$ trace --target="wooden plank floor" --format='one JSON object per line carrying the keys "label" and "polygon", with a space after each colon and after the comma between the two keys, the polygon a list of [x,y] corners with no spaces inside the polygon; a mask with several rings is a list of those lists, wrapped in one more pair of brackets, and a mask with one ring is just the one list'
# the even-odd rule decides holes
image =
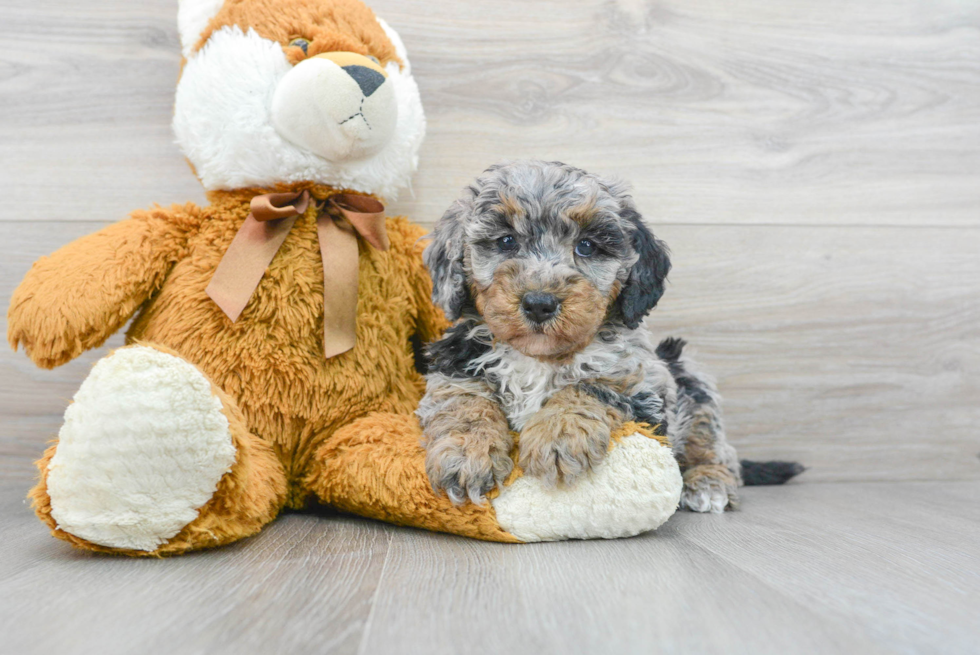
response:
{"label": "wooden plank floor", "polygon": [[168,560],[131,560],[81,553],[50,537],[18,499],[20,487],[5,483],[0,516],[4,554],[0,562],[0,653],[417,653],[421,654],[544,653],[976,653],[980,635],[976,620],[980,599],[980,481],[804,484],[746,490],[743,511],[722,516],[678,514],[656,533],[617,542],[574,542],[517,546],[492,544],[390,526],[339,515],[285,515],[253,540],[222,549]]}
{"label": "wooden plank floor", "polygon": [[[675,253],[670,289],[649,323],[654,332],[688,337],[723,390],[731,439],[744,456],[794,458],[810,470],[785,489],[746,489],[743,511],[723,516],[677,515],[658,533],[625,541],[502,546],[401,529],[324,512],[286,515],[255,539],[220,550],[166,561],[133,561],[81,554],[50,538],[24,502],[33,462],[57,432],[65,406],[104,347],[54,371],[39,371],[21,354],[0,348],[0,655],[32,653],[587,653],[980,653],[980,427],[980,3],[958,0],[533,0],[372,0],[371,5],[403,35],[428,115],[428,134],[412,189],[390,207],[430,226],[472,176],[501,158],[555,158],[633,181],[638,205]],[[169,125],[179,62],[174,0],[3,0],[0,39],[0,306],[37,257],[150,203],[203,202],[203,193],[174,145]]]}

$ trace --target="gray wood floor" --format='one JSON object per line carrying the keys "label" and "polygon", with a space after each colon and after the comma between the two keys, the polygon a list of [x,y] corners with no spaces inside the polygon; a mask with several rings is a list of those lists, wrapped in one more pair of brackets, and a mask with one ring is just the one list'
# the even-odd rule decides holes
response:
{"label": "gray wood floor", "polygon": [[[23,502],[34,460],[58,430],[61,413],[101,349],[55,371],[37,371],[20,352],[0,351],[0,654],[46,652],[513,652],[780,652],[980,652],[980,503],[980,3],[970,0],[695,0],[486,0],[375,0],[370,4],[401,33],[409,49],[430,124],[413,190],[391,208],[430,225],[469,179],[497,159],[529,156],[559,159],[634,181],[639,206],[675,252],[671,287],[649,324],[656,333],[685,335],[720,381],[732,440],[744,456],[799,459],[810,471],[786,489],[746,489],[743,511],[721,517],[678,515],[656,534],[618,542],[501,546],[400,529],[332,514],[288,515],[254,540],[215,552],[159,562],[135,562],[76,553],[50,538]],[[0,0],[0,304],[5,305],[32,260],[139,207],[204,198],[173,142],[169,123],[179,60],[173,0]]]}
{"label": "gray wood floor", "polygon": [[519,546],[481,543],[336,515],[287,514],[251,541],[216,551],[167,560],[137,561],[84,554],[48,537],[18,498],[23,486],[4,483],[0,518],[5,554],[0,561],[0,651],[7,653],[418,653],[422,654],[485,653],[976,653],[980,644],[976,618],[980,600],[980,536],[979,481],[802,484],[746,490],[744,511],[723,516],[678,514],[656,533],[614,542],[573,542]]}

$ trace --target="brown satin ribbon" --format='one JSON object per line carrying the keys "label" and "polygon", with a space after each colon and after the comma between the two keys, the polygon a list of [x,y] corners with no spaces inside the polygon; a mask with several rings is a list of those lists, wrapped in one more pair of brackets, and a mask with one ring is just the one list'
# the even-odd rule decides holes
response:
{"label": "brown satin ribbon", "polygon": [[[358,251],[356,233],[378,250],[387,250],[389,246],[385,225],[383,204],[374,198],[353,194],[339,194],[327,198],[317,219],[317,231],[324,272],[324,351],[327,358],[346,352],[355,346],[357,292],[358,288]],[[298,217],[306,211],[311,200],[308,189],[300,192],[274,193],[257,196],[252,199],[249,214],[221,260],[206,290],[207,294],[234,323],[238,319]],[[347,221],[334,220],[338,214]]]}

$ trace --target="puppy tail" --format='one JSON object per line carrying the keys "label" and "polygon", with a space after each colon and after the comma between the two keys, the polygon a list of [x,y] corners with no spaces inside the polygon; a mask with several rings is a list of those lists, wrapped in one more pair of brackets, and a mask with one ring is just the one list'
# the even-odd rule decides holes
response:
{"label": "puppy tail", "polygon": [[680,357],[686,344],[686,340],[676,337],[669,337],[660,342],[656,349],[656,353],[659,358],[668,363],[676,363]]}
{"label": "puppy tail", "polygon": [[776,461],[759,462],[746,460],[741,460],[742,476],[744,485],[749,486],[774,485],[782,484],[806,470],[804,466],[798,462]]}

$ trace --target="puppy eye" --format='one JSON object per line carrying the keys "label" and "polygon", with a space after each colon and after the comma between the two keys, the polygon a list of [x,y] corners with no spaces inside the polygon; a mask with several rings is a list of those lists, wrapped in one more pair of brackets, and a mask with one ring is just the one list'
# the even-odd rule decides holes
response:
{"label": "puppy eye", "polygon": [[372,55],[368,55],[367,58],[377,64],[380,65],[380,63],[379,59]]}
{"label": "puppy eye", "polygon": [[297,47],[301,48],[305,55],[308,51],[309,41],[303,38],[295,38],[290,41],[288,45],[292,47]]}
{"label": "puppy eye", "polygon": [[596,252],[597,248],[593,241],[589,239],[581,239],[576,245],[575,250],[575,254],[581,257],[590,257]]}
{"label": "puppy eye", "polygon": [[516,239],[513,235],[506,235],[497,239],[498,248],[499,248],[501,252],[513,252],[517,250],[519,246]]}

